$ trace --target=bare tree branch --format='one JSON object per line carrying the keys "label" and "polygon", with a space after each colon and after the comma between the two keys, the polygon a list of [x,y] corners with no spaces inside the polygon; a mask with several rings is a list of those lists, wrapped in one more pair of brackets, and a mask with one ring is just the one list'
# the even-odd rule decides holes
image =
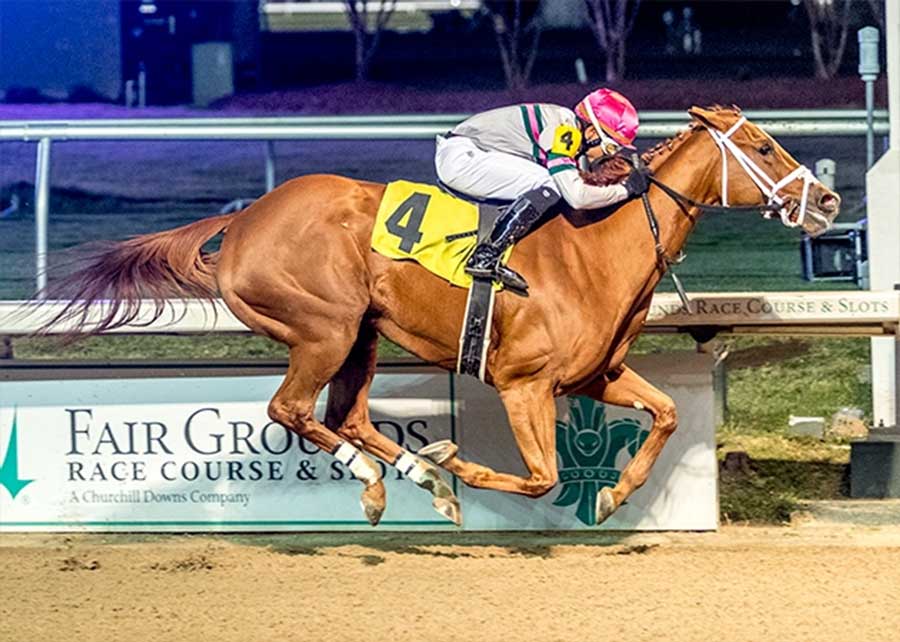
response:
{"label": "bare tree branch", "polygon": [[[397,0],[344,0],[347,14],[355,39],[355,53],[356,79],[359,81],[367,79],[372,60],[377,49],[381,35],[393,14]],[[371,5],[377,5],[377,11],[374,15],[374,21],[370,17]]]}
{"label": "bare tree branch", "polygon": [[591,27],[599,47],[606,54],[606,81],[614,81],[622,78],[625,70],[625,61],[626,41],[634,25],[641,2],[641,0],[585,0]]}
{"label": "bare tree branch", "polygon": [[803,0],[810,21],[812,46],[816,72],[816,76],[821,79],[826,80],[833,78],[837,73],[843,60],[848,36],[850,17],[850,8],[851,0]]}
{"label": "bare tree branch", "polygon": [[884,33],[886,24],[885,8],[885,2],[888,0],[867,0],[872,14],[879,26],[882,33]]}
{"label": "bare tree branch", "polygon": [[539,17],[540,0],[492,0],[484,3],[491,20],[499,50],[507,86],[511,89],[519,90],[526,87],[536,58],[542,29]]}

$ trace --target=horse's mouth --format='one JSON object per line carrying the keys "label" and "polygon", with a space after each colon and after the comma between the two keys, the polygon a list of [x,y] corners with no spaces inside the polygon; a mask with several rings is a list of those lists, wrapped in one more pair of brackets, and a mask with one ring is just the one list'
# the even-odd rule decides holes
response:
{"label": "horse's mouth", "polygon": [[[834,213],[825,212],[815,207],[808,207],[801,225],[803,230],[811,237],[815,238],[828,231],[833,227],[832,221]],[[798,204],[789,214],[790,220],[795,224],[799,217],[800,209]]]}
{"label": "horse's mouth", "polygon": [[832,228],[832,224],[823,218],[824,222],[817,220],[808,220],[803,227],[804,231],[811,237],[815,238],[823,234]]}
{"label": "horse's mouth", "polygon": [[789,207],[787,210],[787,220],[792,224],[798,224],[800,216],[800,205],[798,201],[792,199],[789,202]]}
{"label": "horse's mouth", "polygon": [[[800,217],[800,207],[799,202],[793,199],[788,199],[778,208],[772,208],[765,211],[764,218],[769,219],[776,219],[780,218],[786,225],[797,225]],[[806,209],[809,211],[809,207]]]}
{"label": "horse's mouth", "polygon": [[825,212],[807,203],[805,215],[801,218],[801,210],[800,201],[793,199],[789,199],[784,202],[781,212],[769,212],[765,218],[781,218],[784,224],[790,227],[801,227],[809,236],[816,237],[832,228],[831,220],[834,216],[833,212]]}

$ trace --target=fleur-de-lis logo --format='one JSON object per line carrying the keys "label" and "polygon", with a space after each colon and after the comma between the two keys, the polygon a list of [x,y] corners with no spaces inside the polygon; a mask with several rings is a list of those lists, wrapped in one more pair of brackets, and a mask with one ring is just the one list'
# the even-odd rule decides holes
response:
{"label": "fleur-de-lis logo", "polygon": [[557,451],[561,462],[559,473],[561,492],[553,503],[558,506],[570,506],[576,504],[576,517],[585,524],[592,525],[596,523],[596,496],[601,488],[615,486],[625,464],[634,456],[649,434],[636,419],[627,418],[606,422],[606,405],[585,397],[570,397],[568,401],[569,407],[569,421],[556,421]]}

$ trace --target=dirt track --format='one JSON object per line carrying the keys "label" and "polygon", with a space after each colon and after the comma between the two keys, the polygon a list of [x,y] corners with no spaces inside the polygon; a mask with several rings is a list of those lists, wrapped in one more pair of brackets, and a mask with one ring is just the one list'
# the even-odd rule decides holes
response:
{"label": "dirt track", "polygon": [[897,640],[900,636],[900,527],[759,529],[730,527],[717,534],[643,535],[624,538],[591,533],[576,535],[335,535],[208,537],[4,535],[0,541],[0,640],[21,642],[63,640],[215,640],[221,642],[263,640],[434,640],[667,640]]}

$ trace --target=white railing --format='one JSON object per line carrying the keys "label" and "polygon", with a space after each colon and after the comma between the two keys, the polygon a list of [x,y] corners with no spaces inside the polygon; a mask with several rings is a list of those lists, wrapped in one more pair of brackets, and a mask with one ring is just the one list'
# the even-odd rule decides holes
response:
{"label": "white railing", "polygon": [[[693,313],[688,315],[675,293],[658,293],[654,295],[646,325],[647,330],[653,332],[694,332],[696,337],[721,332],[739,334],[853,335],[871,336],[896,335],[900,316],[900,291],[847,291],[712,293],[691,294]],[[148,324],[154,309],[152,302],[144,305],[134,324],[110,332],[121,334],[169,334],[246,333],[251,332],[219,300],[214,309],[209,303],[198,300],[181,301],[173,300],[170,309],[157,321]],[[0,301],[0,336],[29,335],[61,311],[66,302],[46,302],[36,308],[23,301]],[[105,307],[98,303],[89,311],[88,320],[101,319]],[[62,323],[52,333],[63,333],[72,328],[71,324]]]}
{"label": "white railing", "polygon": [[[266,191],[275,188],[275,155],[272,140],[423,140],[432,138],[466,118],[466,114],[433,115],[335,116],[267,118],[75,120],[71,121],[0,121],[0,141],[37,141],[35,184],[36,290],[41,291],[46,287],[51,153],[53,142],[80,140],[264,140]],[[746,111],[747,116],[776,137],[795,136],[862,136],[868,132],[865,110],[786,110],[782,111]],[[689,122],[686,112],[641,112],[641,138],[662,138],[674,135]],[[874,129],[876,134],[888,134],[887,112],[882,110],[875,113]]]}
{"label": "white railing", "polygon": [[[429,139],[467,118],[470,114],[441,114],[433,115],[414,114],[406,115],[210,118],[53,120],[35,121],[0,121],[0,140],[37,141],[47,137],[53,140],[212,140],[310,140]],[[745,112],[748,118],[763,127],[774,136],[861,136],[867,132],[866,110],[751,110]],[[685,111],[646,111],[640,113],[640,138],[660,138],[674,135],[690,121]],[[884,110],[876,110],[874,125],[875,134],[888,134],[888,113]]]}

